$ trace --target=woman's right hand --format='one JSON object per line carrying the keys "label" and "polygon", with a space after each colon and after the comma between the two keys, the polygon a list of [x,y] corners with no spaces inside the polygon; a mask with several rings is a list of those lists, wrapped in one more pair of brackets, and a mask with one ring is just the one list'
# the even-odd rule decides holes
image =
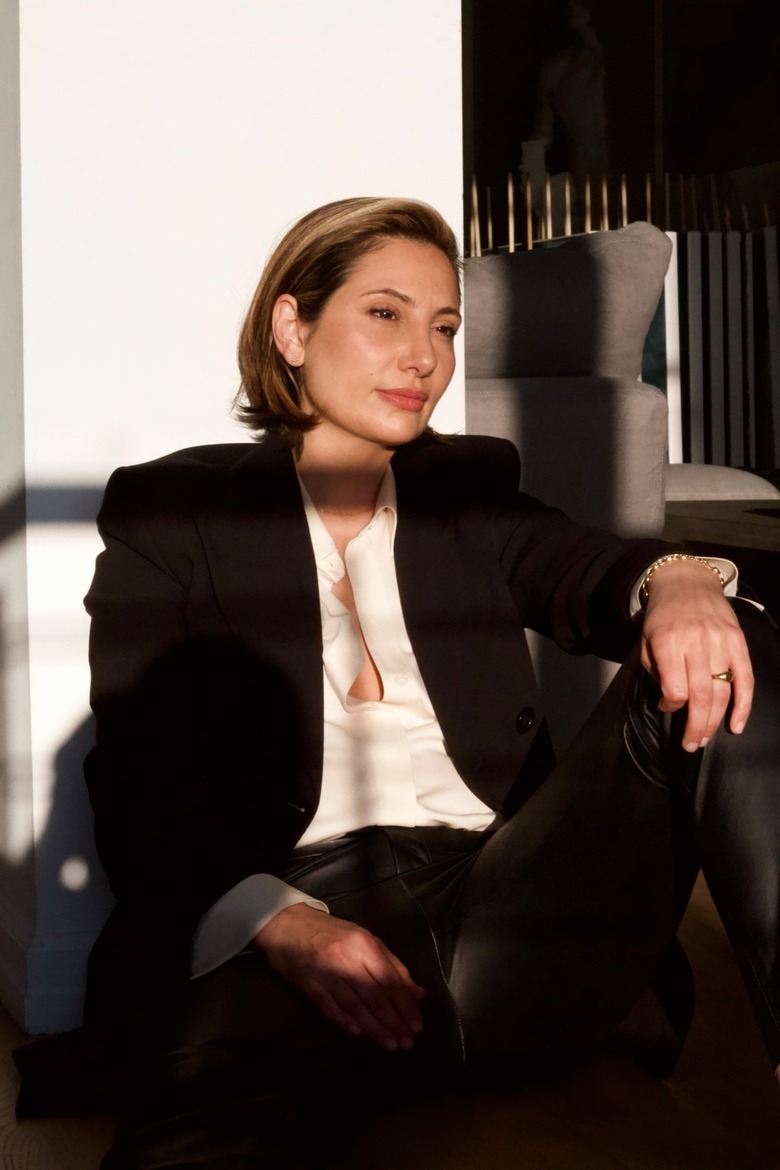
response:
{"label": "woman's right hand", "polygon": [[426,992],[412,980],[406,967],[370,932],[351,922],[334,917],[303,902],[280,910],[258,933],[254,942],[273,970],[305,995],[326,1018],[339,1029],[355,1036],[362,1035],[384,1050],[410,1049],[423,1024],[418,1004]]}

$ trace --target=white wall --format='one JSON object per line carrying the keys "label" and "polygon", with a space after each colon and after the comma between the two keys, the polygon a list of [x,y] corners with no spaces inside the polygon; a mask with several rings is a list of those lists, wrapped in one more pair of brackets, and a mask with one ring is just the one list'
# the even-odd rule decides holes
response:
{"label": "white wall", "polygon": [[[301,213],[330,199],[356,194],[406,194],[433,202],[458,230],[462,219],[460,0],[395,0],[391,9],[357,0],[60,0],[0,0],[2,51],[19,64],[20,116],[14,107],[14,68],[3,70],[4,137],[21,139],[0,172],[4,256],[11,257],[0,295],[16,312],[0,339],[0,359],[17,408],[6,431],[14,474],[0,481],[4,500],[24,488],[31,523],[0,548],[0,612],[5,646],[16,646],[14,725],[0,835],[0,993],[31,1031],[66,1027],[77,1022],[84,958],[107,895],[94,866],[80,772],[80,755],[88,744],[86,646],[87,625],[81,603],[99,544],[91,522],[96,490],[114,466],[157,456],[176,447],[245,437],[227,415],[237,380],[234,351],[241,318],[272,242]],[[443,430],[463,427],[463,379],[456,380],[434,421]],[[19,285],[23,288],[23,352]],[[24,677],[29,656],[29,701]]]}
{"label": "white wall", "polygon": [[[23,986],[25,975],[25,950],[32,940],[35,905],[35,881],[31,867],[23,864],[33,833],[30,751],[31,746],[26,547],[24,524],[24,451],[21,216],[19,113],[18,21],[15,6],[4,1],[0,7],[0,930],[0,991]],[[18,1012],[22,1001],[18,993],[14,1002]]]}

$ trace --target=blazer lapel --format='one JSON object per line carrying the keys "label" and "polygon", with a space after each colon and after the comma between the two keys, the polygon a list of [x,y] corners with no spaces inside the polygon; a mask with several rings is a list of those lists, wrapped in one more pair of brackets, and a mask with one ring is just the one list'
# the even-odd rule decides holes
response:
{"label": "blazer lapel", "polygon": [[251,448],[237,463],[217,475],[208,501],[196,511],[196,519],[203,541],[217,603],[239,647],[279,672],[298,706],[303,770],[310,797],[317,798],[321,782],[323,694],[322,690],[321,623],[315,562],[291,452],[276,436],[270,436]]}
{"label": "blazer lapel", "polygon": [[[422,442],[399,450],[392,461],[397,487],[399,515],[395,546],[396,569],[406,625],[425,684],[443,731],[448,751],[462,771],[475,745],[472,733],[475,708],[475,692],[484,669],[486,652],[483,589],[474,572],[474,549],[464,548],[457,533],[445,475],[437,471],[436,448]],[[473,775],[474,765],[470,758],[468,771]]]}
{"label": "blazer lapel", "polygon": [[496,503],[504,499],[515,470],[512,462],[495,469],[496,449],[477,451],[465,444],[457,445],[422,439],[398,451],[392,461],[398,490],[399,513],[395,547],[397,573],[407,629],[450,756],[464,781],[490,806],[500,810],[516,780],[533,740],[518,735],[516,716],[528,704],[541,714],[534,677],[517,610],[497,568],[491,534]]}

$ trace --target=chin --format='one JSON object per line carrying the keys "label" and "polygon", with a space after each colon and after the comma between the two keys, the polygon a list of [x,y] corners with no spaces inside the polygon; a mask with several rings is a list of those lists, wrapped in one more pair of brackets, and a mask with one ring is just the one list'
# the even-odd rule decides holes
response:
{"label": "chin", "polygon": [[413,441],[421,436],[426,429],[427,423],[411,427],[400,427],[388,434],[385,441],[387,446],[396,447],[404,445]]}

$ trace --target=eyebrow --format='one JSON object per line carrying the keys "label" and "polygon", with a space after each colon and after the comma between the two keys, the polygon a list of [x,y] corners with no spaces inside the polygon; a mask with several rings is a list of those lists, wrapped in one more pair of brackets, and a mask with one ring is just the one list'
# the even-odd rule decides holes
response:
{"label": "eyebrow", "polygon": [[[364,297],[375,295],[385,295],[399,299],[403,304],[414,305],[415,301],[411,296],[393,288],[382,288],[380,289],[370,290],[363,294]],[[437,310],[437,314],[452,314],[461,319],[460,309],[454,307],[446,306]]]}

